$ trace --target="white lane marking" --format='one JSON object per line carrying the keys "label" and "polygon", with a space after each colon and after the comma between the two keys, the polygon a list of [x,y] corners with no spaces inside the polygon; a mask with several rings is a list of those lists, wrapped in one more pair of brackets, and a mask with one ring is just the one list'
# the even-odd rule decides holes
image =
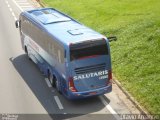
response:
{"label": "white lane marking", "polygon": [[49,88],[53,87],[52,86],[48,79],[49,78],[45,78],[45,80]]}
{"label": "white lane marking", "polygon": [[17,19],[15,15],[13,11],[12,13],[12,17],[13,15],[15,22]]}
{"label": "white lane marking", "polygon": [[17,21],[17,19],[18,18],[14,17],[14,20]]}
{"label": "white lane marking", "polygon": [[12,15],[14,18],[15,15],[12,11]]}
{"label": "white lane marking", "polygon": [[7,2],[7,6],[10,7],[10,6]]}
{"label": "white lane marking", "polygon": [[29,1],[26,0],[20,0],[22,1],[18,0],[12,0],[21,11],[34,9],[34,6],[27,2]]}
{"label": "white lane marking", "polygon": [[10,12],[12,12],[12,8],[9,8]]}
{"label": "white lane marking", "polygon": [[15,22],[17,19],[14,13],[7,0],[5,0],[6,3],[11,13],[14,18]]}
{"label": "white lane marking", "polygon": [[54,98],[59,108],[60,109],[64,109],[62,105],[58,96],[54,96]]}
{"label": "white lane marking", "polygon": [[15,0],[12,0],[21,11],[23,11],[23,9],[17,4]]}
{"label": "white lane marking", "polygon": [[111,114],[113,114],[114,117],[118,120],[120,120],[120,118],[116,112],[109,104],[101,95],[100,97],[99,97],[103,104],[104,104]]}

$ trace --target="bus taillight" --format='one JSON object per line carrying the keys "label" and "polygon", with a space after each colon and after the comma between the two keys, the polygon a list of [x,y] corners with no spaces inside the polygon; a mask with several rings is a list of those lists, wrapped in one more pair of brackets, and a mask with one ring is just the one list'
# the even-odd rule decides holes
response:
{"label": "bus taillight", "polygon": [[109,70],[108,73],[108,78],[107,85],[111,85],[112,83],[112,70]]}
{"label": "bus taillight", "polygon": [[73,78],[71,77],[69,77],[69,90],[73,92],[77,92],[77,91],[74,85]]}

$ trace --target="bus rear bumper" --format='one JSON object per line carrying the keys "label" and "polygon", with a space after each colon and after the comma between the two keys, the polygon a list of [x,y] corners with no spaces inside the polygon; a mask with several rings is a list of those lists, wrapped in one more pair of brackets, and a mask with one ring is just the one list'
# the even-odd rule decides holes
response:
{"label": "bus rear bumper", "polygon": [[69,92],[68,98],[70,99],[74,99],[72,100],[77,99],[81,99],[95,96],[102,95],[106,93],[108,93],[112,91],[112,85],[108,86],[101,88],[89,91],[81,92]]}

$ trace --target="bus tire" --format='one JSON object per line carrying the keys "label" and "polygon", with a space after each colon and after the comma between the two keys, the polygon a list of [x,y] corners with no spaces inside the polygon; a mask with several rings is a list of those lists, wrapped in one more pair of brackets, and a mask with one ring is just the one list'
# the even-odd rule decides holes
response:
{"label": "bus tire", "polygon": [[61,95],[62,93],[59,86],[58,80],[55,81],[55,86],[57,90]]}
{"label": "bus tire", "polygon": [[54,86],[55,88],[55,78],[49,71],[48,74],[48,78],[53,88]]}
{"label": "bus tire", "polygon": [[27,47],[25,45],[25,52],[29,60],[31,60],[31,58],[29,56]]}

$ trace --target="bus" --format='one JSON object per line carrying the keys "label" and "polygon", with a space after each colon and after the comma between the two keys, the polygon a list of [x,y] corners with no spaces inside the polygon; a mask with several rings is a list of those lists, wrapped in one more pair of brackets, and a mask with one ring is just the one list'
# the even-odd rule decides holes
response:
{"label": "bus", "polygon": [[[32,10],[25,11],[20,14],[19,19],[15,23],[17,28],[19,28],[22,46],[23,49],[27,55],[38,67],[43,74],[47,76],[52,86],[59,92],[69,99],[80,99],[89,97],[94,96],[102,95],[108,93],[112,91],[112,78],[111,59],[109,43],[109,39],[103,35],[91,29],[80,23],[74,19],[63,13],[53,8],[41,8]],[[110,41],[116,39],[111,36]]]}

